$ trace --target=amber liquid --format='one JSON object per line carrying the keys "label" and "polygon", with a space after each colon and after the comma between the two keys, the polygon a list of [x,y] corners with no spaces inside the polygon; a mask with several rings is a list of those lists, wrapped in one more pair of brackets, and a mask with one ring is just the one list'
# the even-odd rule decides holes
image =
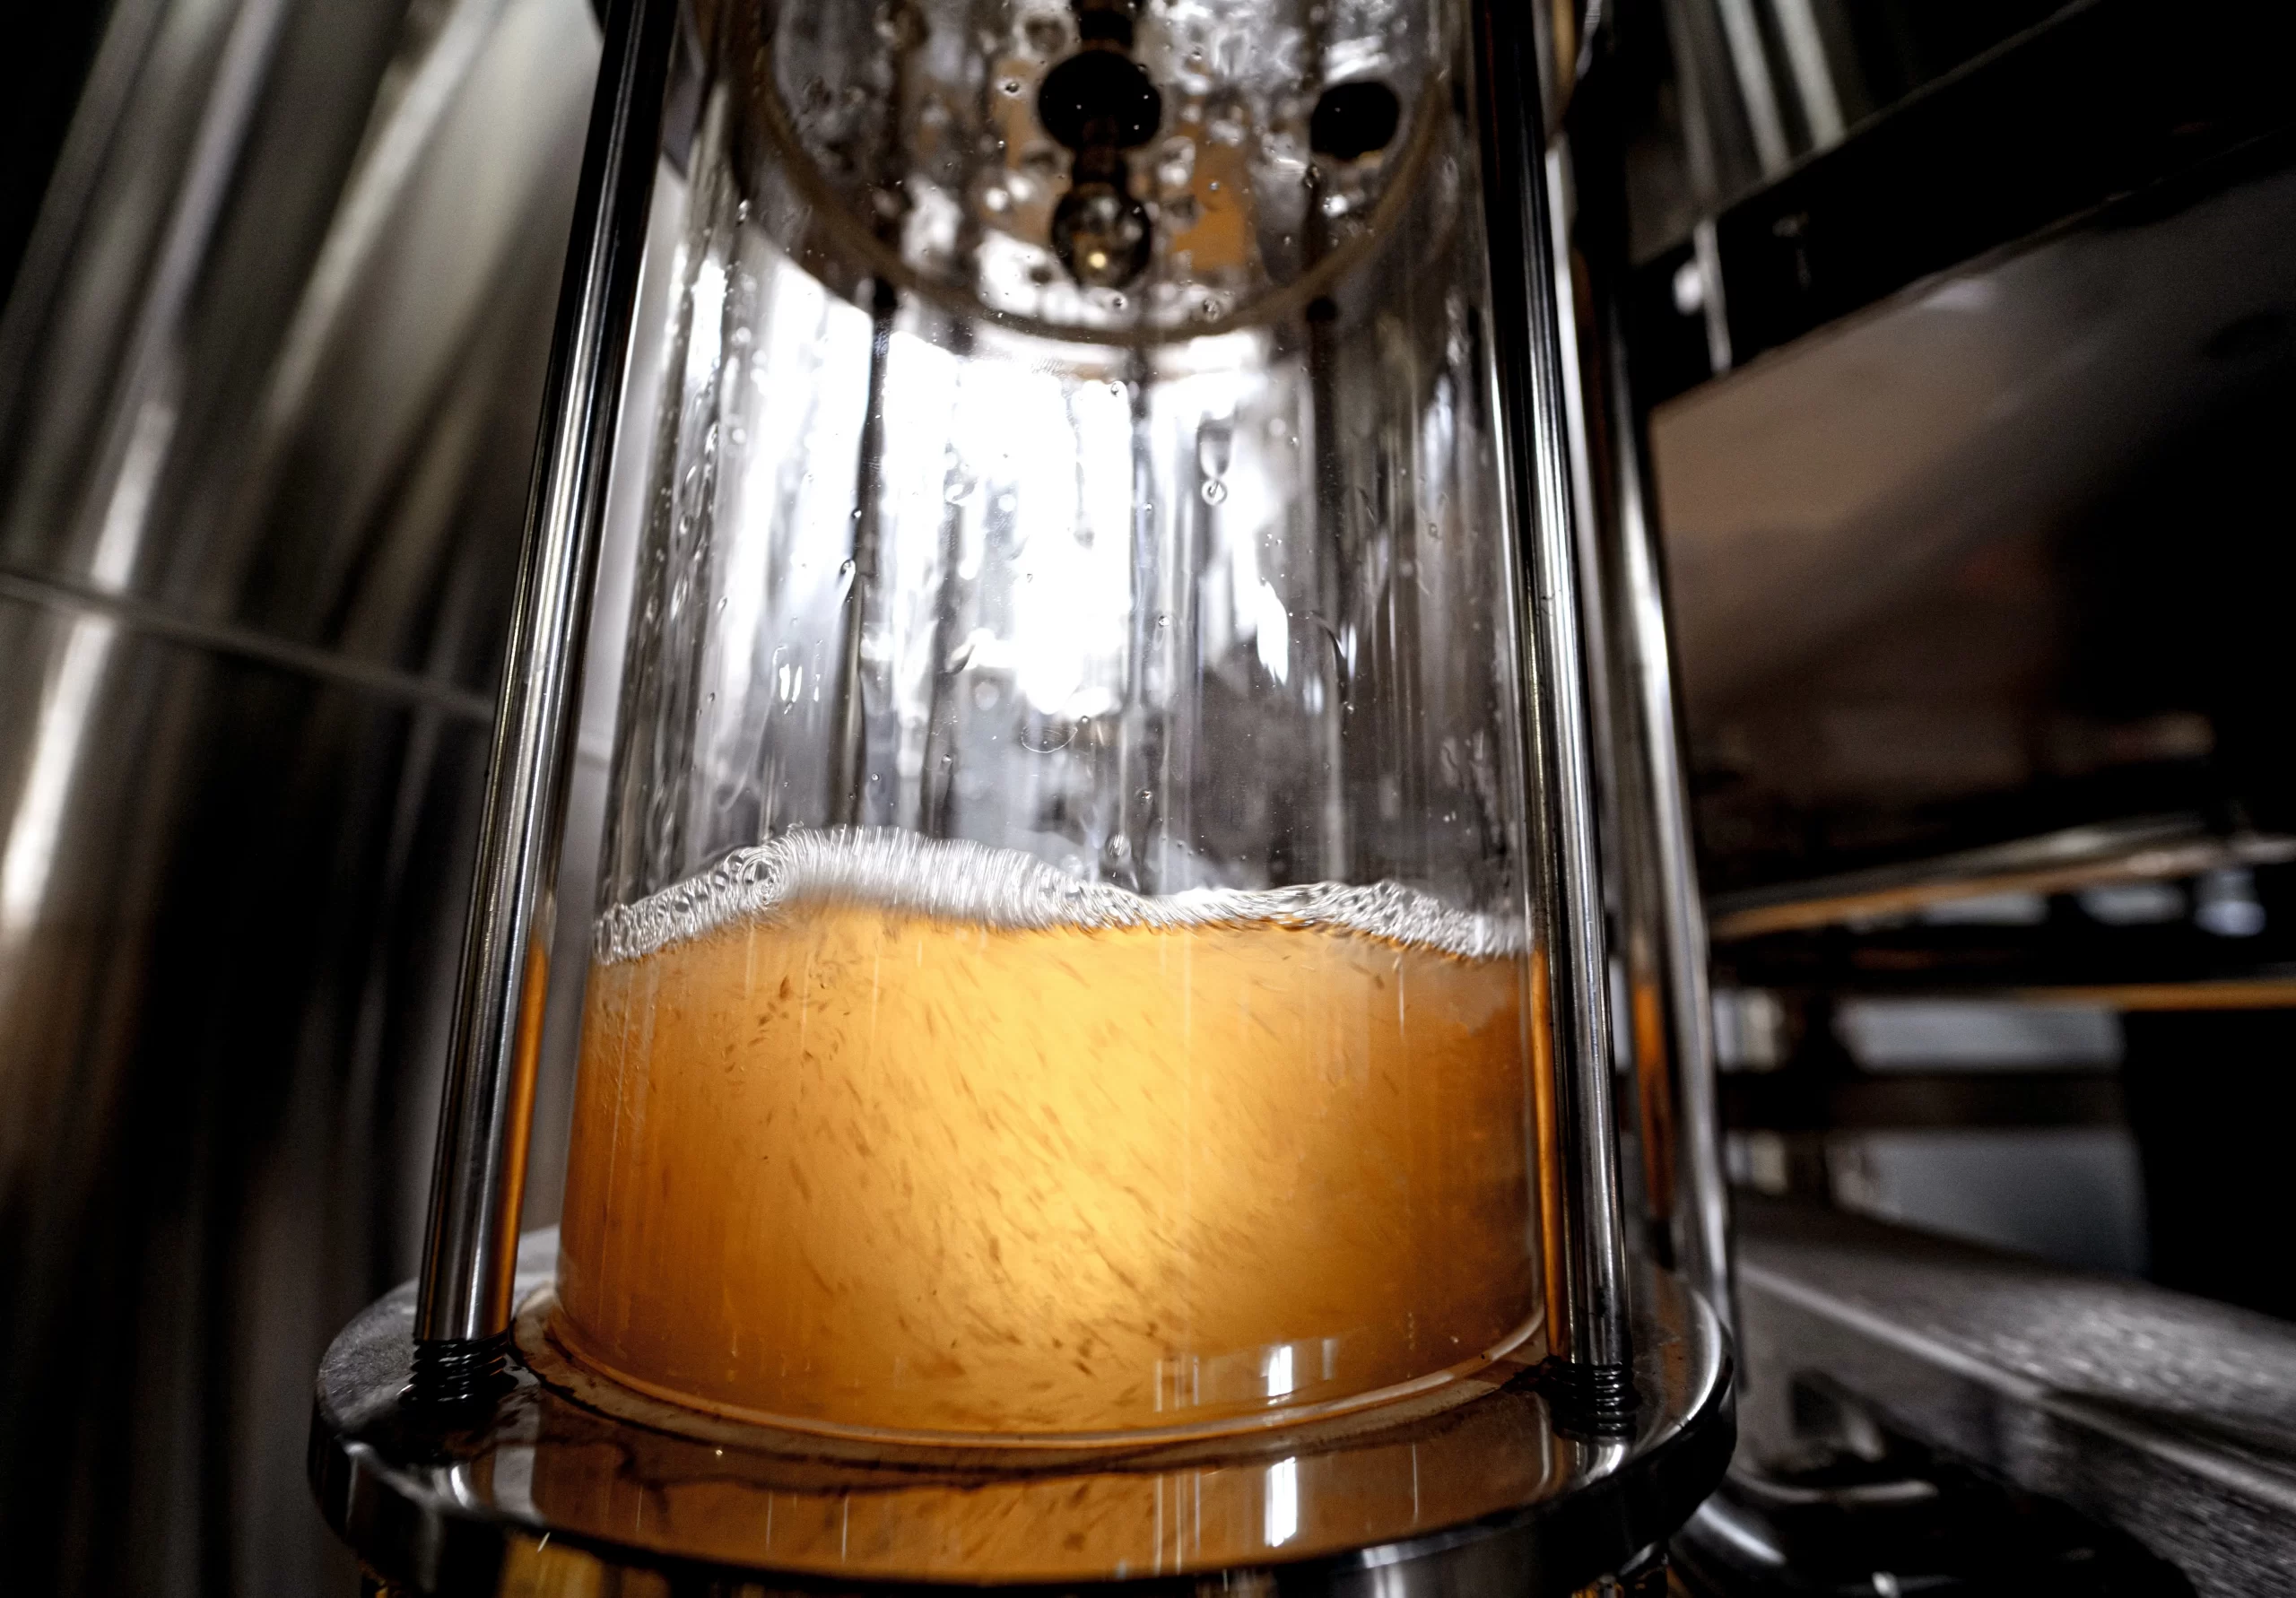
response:
{"label": "amber liquid", "polygon": [[998,927],[863,903],[803,900],[593,969],[565,1210],[555,1334],[578,1359],[658,1395],[726,1411],[830,1427],[928,1433],[1072,1434],[1189,1426],[1346,1399],[1472,1368],[1529,1332],[1539,1306],[1524,958],[1470,959],[1340,926],[1247,922],[1175,927]]}

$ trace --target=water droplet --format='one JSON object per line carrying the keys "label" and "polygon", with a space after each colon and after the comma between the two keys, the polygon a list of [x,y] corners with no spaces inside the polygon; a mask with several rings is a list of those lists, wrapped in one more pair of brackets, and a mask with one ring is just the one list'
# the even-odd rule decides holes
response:
{"label": "water droplet", "polygon": [[1171,619],[1168,612],[1158,612],[1154,618],[1154,626],[1159,630],[1166,629],[1170,624]]}
{"label": "water droplet", "polygon": [[1229,491],[1222,480],[1215,478],[1205,481],[1201,487],[1201,496],[1207,504],[1216,505],[1222,504]]}
{"label": "water droplet", "polygon": [[1014,78],[1008,78],[1000,84],[1003,92],[1008,96],[1018,96],[1022,91],[1023,86],[1021,80]]}

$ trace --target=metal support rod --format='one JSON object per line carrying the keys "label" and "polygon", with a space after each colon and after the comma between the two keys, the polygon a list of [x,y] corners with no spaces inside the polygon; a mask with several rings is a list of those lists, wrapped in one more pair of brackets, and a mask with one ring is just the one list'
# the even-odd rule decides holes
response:
{"label": "metal support rod", "polygon": [[1661,968],[1669,1012],[1675,1116],[1674,1164],[1678,1180],[1673,1238],[1680,1267],[1729,1330],[1735,1330],[1728,1195],[1722,1154],[1706,919],[1696,871],[1666,609],[1655,525],[1648,513],[1639,430],[1625,380],[1625,358],[1613,304],[1609,309],[1606,347],[1617,489],[1617,631],[1634,693],[1625,716],[1631,759],[1640,763],[1639,795],[1649,810],[1631,819],[1651,846]]}
{"label": "metal support rod", "polygon": [[1528,554],[1527,667],[1534,698],[1535,769],[1543,803],[1542,925],[1552,999],[1568,1303],[1555,1307],[1550,1330],[1564,1367],[1598,1419],[1631,1409],[1633,1400],[1617,1142],[1611,1078],[1607,940],[1598,856],[1575,540],[1574,497],[1543,146],[1542,84],[1531,34],[1544,9],[1500,0],[1476,0],[1474,19],[1486,228],[1493,274],[1493,346],[1501,408],[1502,455],[1514,515]]}
{"label": "metal support rod", "polygon": [[1628,250],[1614,39],[1606,30],[1587,53],[1588,71],[1573,107],[1569,143],[1579,206],[1557,234],[1561,261],[1575,242],[1582,274],[1562,304],[1587,332],[1581,363],[1588,456],[1593,467],[1594,595],[1605,621],[1613,690],[1607,749],[1618,835],[1605,862],[1619,870],[1621,934],[1638,1013],[1633,1056],[1642,1111],[1643,1154],[1652,1250],[1682,1270],[1726,1325],[1734,1324],[1727,1189],[1722,1159],[1705,916],[1696,871],[1662,561],[1648,493],[1642,428],[1633,401],[1621,316]]}
{"label": "metal support rod", "polygon": [[450,1041],[415,1329],[418,1390],[430,1374],[436,1397],[455,1399],[491,1377],[508,1330],[559,858],[606,487],[656,167],[677,0],[615,0],[607,20],[548,373]]}

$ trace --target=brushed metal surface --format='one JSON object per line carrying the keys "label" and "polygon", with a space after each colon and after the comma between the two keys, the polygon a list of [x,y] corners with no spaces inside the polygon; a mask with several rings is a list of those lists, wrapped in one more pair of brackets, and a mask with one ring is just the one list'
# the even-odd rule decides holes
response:
{"label": "brushed metal surface", "polygon": [[486,739],[490,699],[596,35],[580,0],[118,0],[0,330],[0,1535],[12,1589],[47,1594],[307,1592],[350,1581],[350,1565],[307,1508],[300,1480],[309,1368],[345,1316],[411,1268]]}
{"label": "brushed metal surface", "polygon": [[1759,1458],[1791,1445],[1795,1382],[1818,1374],[1868,1402],[1907,1432],[2124,1530],[2179,1567],[2205,1598],[2286,1591],[2296,1582],[2296,1329],[2280,1320],[2129,1280],[2074,1272],[1843,1215],[1740,1197],[1741,1329],[1748,1380],[1740,1411],[1749,1454]]}

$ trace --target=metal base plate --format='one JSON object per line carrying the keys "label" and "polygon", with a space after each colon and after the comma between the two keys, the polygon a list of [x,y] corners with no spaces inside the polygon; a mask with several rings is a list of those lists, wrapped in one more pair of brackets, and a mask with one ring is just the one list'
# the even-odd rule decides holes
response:
{"label": "metal base plate", "polygon": [[1580,1439],[1560,1431],[1526,1368],[1508,1366],[1437,1394],[1309,1425],[1129,1449],[886,1448],[737,1424],[647,1399],[580,1369],[551,1344],[543,1327],[557,1237],[535,1233],[522,1246],[520,1349],[511,1389],[487,1409],[444,1421],[401,1402],[411,1372],[413,1287],[401,1287],[355,1318],[332,1346],[319,1372],[309,1469],[324,1515],[374,1572],[412,1593],[493,1594],[545,1549],[700,1582],[763,1583],[774,1590],[849,1593],[877,1586],[1121,1588],[1126,1598],[1239,1581],[1300,1592],[1569,1594],[1667,1536],[1718,1481],[1735,1443],[1727,1347],[1709,1310],[1672,1276],[1646,1272],[1636,1281],[1639,1424],[1631,1438]]}

